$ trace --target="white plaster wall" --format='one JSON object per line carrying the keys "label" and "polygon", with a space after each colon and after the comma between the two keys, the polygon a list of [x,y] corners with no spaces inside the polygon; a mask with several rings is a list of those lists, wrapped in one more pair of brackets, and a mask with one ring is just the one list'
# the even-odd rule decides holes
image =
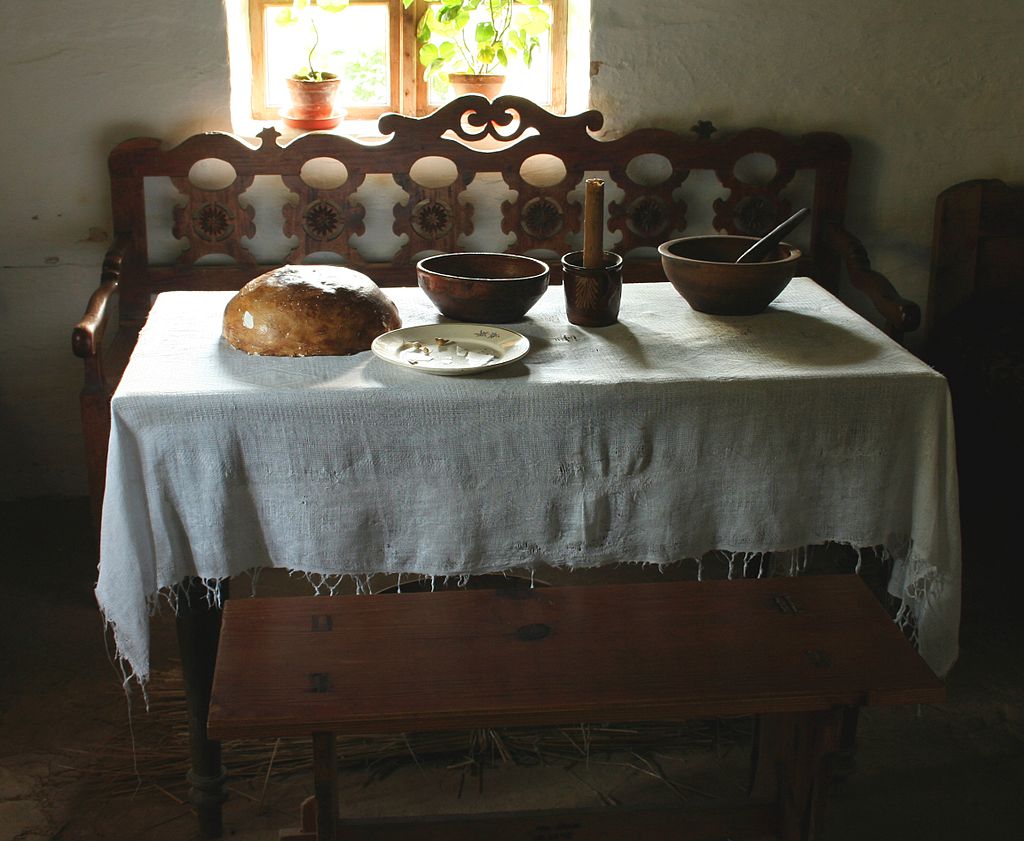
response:
{"label": "white plaster wall", "polygon": [[0,155],[0,392],[0,498],[86,492],[77,400],[82,364],[70,353],[70,332],[97,280],[110,229],[109,194],[106,178],[106,154],[115,143],[130,136],[147,135],[178,139],[203,129],[228,129],[228,89],[223,12],[214,0],[91,0],[83,3],[54,0],[3,0],[4,25],[0,30],[0,102],[3,106],[3,151]]}
{"label": "white plaster wall", "polygon": [[[1024,52],[1020,48],[1024,6],[1021,0],[941,0],[899,3],[864,0],[638,0],[629,4],[592,0],[591,59],[601,63],[592,83],[592,104],[605,112],[610,132],[652,124],[686,131],[698,117],[711,119],[724,130],[759,125],[792,132],[831,128],[852,138],[855,158],[850,227],[865,239],[875,263],[908,295],[924,303],[933,198],[942,188],[964,178],[994,176],[1024,181],[1024,102],[1019,87],[1024,75]],[[5,27],[0,30],[0,101],[3,105],[5,141],[0,167],[0,354],[0,497],[85,493],[77,403],[81,364],[70,353],[70,329],[96,282],[110,227],[105,161],[109,147],[130,136],[151,135],[173,142],[196,131],[229,128],[229,86],[223,9],[215,0],[88,0],[3,0]]]}

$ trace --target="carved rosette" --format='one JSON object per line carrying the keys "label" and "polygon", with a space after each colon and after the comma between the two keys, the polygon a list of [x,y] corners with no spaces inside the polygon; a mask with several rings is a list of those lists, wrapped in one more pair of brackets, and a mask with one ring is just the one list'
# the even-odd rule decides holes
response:
{"label": "carved rosette", "polygon": [[335,202],[325,199],[317,199],[308,205],[302,215],[302,228],[310,238],[322,242],[327,242],[335,239],[344,232],[346,225],[345,216],[341,208]]}
{"label": "carved rosette", "polygon": [[659,196],[643,196],[630,203],[626,209],[627,226],[634,233],[646,239],[659,238],[667,231],[670,220],[670,210]]}
{"label": "carved rosette", "polygon": [[228,238],[234,229],[234,217],[230,210],[215,201],[200,206],[194,211],[192,217],[192,229],[199,237],[208,242],[219,242]]}
{"label": "carved rosette", "polygon": [[565,222],[565,215],[560,205],[552,198],[545,196],[539,196],[528,201],[523,207],[521,213],[521,222],[523,230],[531,236],[541,240],[551,239],[563,229]]}
{"label": "carved rosette", "polygon": [[[788,204],[778,200],[774,201],[764,196],[749,196],[737,203],[735,211],[736,226],[747,235],[760,237],[772,230],[785,217],[789,215]],[[781,209],[784,204],[786,209]]]}
{"label": "carved rosette", "polygon": [[310,254],[324,251],[336,253],[348,263],[362,264],[362,260],[357,250],[350,245],[350,237],[365,233],[365,208],[351,197],[365,179],[363,173],[349,165],[347,181],[336,189],[321,189],[310,186],[299,176],[282,176],[282,182],[299,198],[296,204],[287,204],[283,207],[284,223],[283,231],[286,236],[299,238],[298,245],[288,255],[287,262],[298,263]]}
{"label": "carved rosette", "polygon": [[179,263],[193,263],[207,254],[225,254],[244,264],[251,264],[255,262],[250,252],[241,245],[241,238],[255,236],[254,208],[241,205],[241,195],[252,185],[252,176],[238,179],[222,190],[205,190],[197,187],[186,177],[172,177],[171,181],[185,199],[185,204],[174,208],[173,236],[186,240],[189,245],[178,258]]}
{"label": "carved rosette", "polygon": [[567,165],[565,177],[557,184],[539,187],[530,184],[523,179],[518,166],[506,168],[501,175],[509,188],[517,193],[519,199],[515,202],[507,201],[502,202],[502,232],[516,234],[515,250],[520,253],[535,249],[551,250],[561,254],[573,250],[569,243],[569,236],[581,229],[582,204],[568,200],[569,193],[579,186],[583,178],[583,170]]}
{"label": "carved rosette", "polygon": [[733,195],[726,199],[717,199],[713,205],[715,213],[714,226],[717,230],[724,230],[731,234],[760,237],[769,232],[792,213],[790,203],[776,194],[768,192],[737,196]]}
{"label": "carved rosette", "polygon": [[[712,206],[715,212],[713,228],[734,235],[763,236],[791,214],[791,204],[780,195],[788,186],[797,172],[793,162],[775,151],[781,140],[778,135],[760,130],[751,130],[736,138],[735,158],[729,166],[716,169],[716,174],[721,184],[730,191],[725,199],[716,199]],[[768,155],[774,160],[776,172],[768,183],[756,184],[740,180],[735,173],[735,167],[742,158],[752,154]]]}
{"label": "carved rosette", "polygon": [[447,235],[452,229],[454,222],[455,215],[451,206],[445,202],[435,198],[428,198],[417,203],[410,214],[410,223],[417,234],[425,240],[437,241]]}
{"label": "carved rosette", "polygon": [[408,173],[395,173],[393,178],[409,196],[408,202],[394,205],[393,231],[397,236],[408,235],[408,242],[400,248],[391,260],[392,264],[409,263],[412,257],[422,251],[433,250],[444,252],[459,251],[458,238],[462,235],[470,235],[473,230],[472,218],[474,209],[472,204],[460,202],[459,198],[476,174],[459,172],[452,183],[443,187],[425,187],[414,181]]}
{"label": "carved rosette", "polygon": [[609,207],[609,231],[622,231],[622,238],[616,249],[620,253],[641,246],[654,247],[669,239],[673,233],[685,230],[687,206],[683,200],[673,199],[673,193],[689,175],[687,170],[674,170],[669,178],[655,185],[640,185],[631,180],[623,169],[614,169],[609,172],[613,180],[623,189],[625,196],[621,202],[612,202]]}

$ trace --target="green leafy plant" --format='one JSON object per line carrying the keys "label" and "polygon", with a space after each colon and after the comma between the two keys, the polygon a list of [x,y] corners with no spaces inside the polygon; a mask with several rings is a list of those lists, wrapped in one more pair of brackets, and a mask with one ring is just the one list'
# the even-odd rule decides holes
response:
{"label": "green leafy plant", "polygon": [[348,0],[292,0],[292,5],[281,10],[276,17],[276,23],[280,26],[302,25],[308,26],[311,32],[312,41],[307,58],[307,64],[294,74],[292,78],[302,81],[321,82],[337,78],[336,74],[316,68],[314,60],[319,42],[319,32],[315,23],[319,12],[336,13],[343,11],[349,4]]}
{"label": "green leafy plant", "polygon": [[[418,58],[424,69],[424,77],[438,93],[444,94],[449,89],[449,73],[502,74],[512,61],[520,61],[527,67],[531,66],[534,52],[540,45],[540,36],[551,28],[551,19],[541,0],[443,0],[430,6],[417,23]],[[402,0],[405,7],[410,7],[415,0]]]}
{"label": "green leafy plant", "polygon": [[340,97],[342,101],[368,103],[377,102],[386,94],[387,74],[384,49],[374,48],[361,51],[354,55],[340,51],[335,51],[334,55],[339,57],[342,63],[339,75],[341,79]]}

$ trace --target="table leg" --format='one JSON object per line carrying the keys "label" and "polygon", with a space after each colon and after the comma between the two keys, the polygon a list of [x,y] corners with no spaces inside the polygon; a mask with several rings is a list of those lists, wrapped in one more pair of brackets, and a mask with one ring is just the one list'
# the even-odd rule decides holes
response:
{"label": "table leg", "polygon": [[758,719],[754,743],[753,774],[751,793],[753,797],[776,797],[780,810],[780,823],[778,837],[781,841],[813,841],[821,836],[828,790],[832,777],[832,765],[839,743],[844,711],[836,709],[796,714],[765,714]]}
{"label": "table leg", "polygon": [[[206,728],[221,621],[221,608],[207,599],[204,585],[196,578],[178,587],[177,634],[182,666],[187,708],[191,764],[188,780],[190,785],[189,800],[197,810],[200,835],[205,839],[220,838],[223,832],[221,805],[227,797],[224,791],[225,770],[221,764],[221,742],[207,739]],[[221,599],[228,597],[228,581],[220,584]]]}

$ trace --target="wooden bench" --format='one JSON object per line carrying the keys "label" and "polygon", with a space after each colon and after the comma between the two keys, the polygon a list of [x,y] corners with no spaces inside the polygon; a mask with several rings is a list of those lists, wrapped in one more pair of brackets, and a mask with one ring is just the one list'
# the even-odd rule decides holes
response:
{"label": "wooden bench", "polygon": [[[225,606],[208,726],[211,739],[313,734],[315,799],[305,808],[302,828],[281,837],[299,841],[353,839],[380,841],[504,841],[545,837],[542,828],[556,826],[571,841],[618,838],[645,841],[678,836],[684,823],[692,832],[687,839],[754,838],[813,839],[819,830],[844,708],[849,705],[924,703],[943,700],[944,689],[857,575],[776,579],[586,586],[504,591],[471,590],[418,594],[233,600]],[[758,715],[750,800],[697,810],[681,807],[575,810],[365,821],[339,820],[334,736],[588,722],[663,721],[730,715]]]}
{"label": "wooden bench", "polygon": [[[885,277],[873,270],[862,245],[845,226],[852,149],[842,136],[826,131],[789,137],[765,128],[716,133],[710,123],[698,122],[691,136],[656,128],[639,129],[610,140],[596,137],[604,119],[598,111],[559,117],[522,98],[466,96],[421,119],[386,114],[378,123],[386,142],[369,144],[327,133],[310,133],[283,143],[274,128],[265,129],[255,144],[225,133],[201,133],[169,148],[156,138],[130,138],[114,148],[109,157],[113,230],[100,281],[72,335],[73,349],[86,367],[81,403],[92,502],[98,522],[110,426],[109,403],[156,293],[174,290],[231,290],[273,267],[325,258],[363,271],[382,287],[416,285],[414,263],[422,253],[472,250],[528,252],[544,256],[552,264],[552,282],[560,283],[559,256],[580,247],[583,181],[589,174],[605,174],[608,184],[607,242],[626,258],[625,282],[665,280],[655,248],[672,237],[715,231],[756,236],[768,231],[802,204],[811,207],[811,218],[793,238],[805,251],[798,271],[839,294],[841,269],[894,337],[916,328],[921,318],[917,305],[901,297]],[[554,182],[530,174],[536,156],[554,156],[565,169]],[[315,179],[318,159],[331,159],[345,167],[341,184]],[[228,182],[206,182],[196,173],[212,163],[230,167]],[[772,172],[746,172],[744,161],[770,159]],[[422,161],[448,161],[434,172]],[[447,169],[450,182],[438,184],[436,174]]]}

